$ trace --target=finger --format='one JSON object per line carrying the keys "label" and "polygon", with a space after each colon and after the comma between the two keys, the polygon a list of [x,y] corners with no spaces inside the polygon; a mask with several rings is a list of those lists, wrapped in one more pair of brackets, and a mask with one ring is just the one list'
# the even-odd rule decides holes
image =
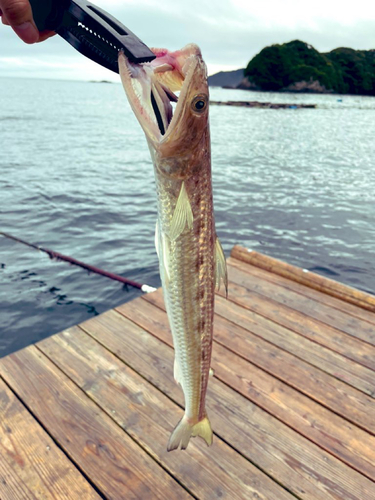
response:
{"label": "finger", "polygon": [[44,41],[49,38],[55,35],[56,33],[57,32],[46,30],[45,30],[41,32],[40,33],[38,42],[40,42]]}
{"label": "finger", "polygon": [[4,25],[8,25],[9,27],[9,23],[6,17],[3,15],[2,18],[2,22]]}
{"label": "finger", "polygon": [[2,0],[2,4],[1,8],[3,13],[3,20],[5,16],[8,23],[22,40],[27,43],[34,43],[38,41],[39,37],[39,32],[34,22],[30,4],[28,0]]}

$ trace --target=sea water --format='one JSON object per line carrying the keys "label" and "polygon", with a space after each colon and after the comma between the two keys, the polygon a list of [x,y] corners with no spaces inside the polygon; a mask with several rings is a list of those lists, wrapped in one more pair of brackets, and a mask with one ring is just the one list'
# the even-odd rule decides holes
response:
{"label": "sea water", "polygon": [[[317,109],[265,109],[210,106],[215,214],[217,230],[227,256],[236,243],[294,264],[363,290],[375,293],[375,98],[343,96],[341,103],[335,95],[301,95],[252,92],[211,88],[211,100],[251,100],[317,104]],[[160,283],[154,241],[156,202],[153,169],[144,135],[130,108],[120,84],[0,78],[0,230],[136,281],[158,287]],[[139,295],[139,291],[65,263],[52,261],[44,254],[0,236],[0,355],[6,354],[114,307]]]}

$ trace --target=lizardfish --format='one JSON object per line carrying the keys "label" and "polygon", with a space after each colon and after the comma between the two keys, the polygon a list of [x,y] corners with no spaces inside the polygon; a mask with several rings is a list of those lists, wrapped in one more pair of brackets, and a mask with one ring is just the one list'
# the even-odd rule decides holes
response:
{"label": "lizardfish", "polygon": [[[174,378],[181,385],[185,398],[185,414],[172,433],[167,447],[168,451],[180,448],[185,450],[191,437],[200,436],[211,446],[213,436],[211,425],[206,412],[205,401],[211,361],[215,287],[219,287],[222,281],[227,289],[227,277],[225,257],[215,231],[213,208],[209,119],[209,97],[206,67],[199,48],[192,43],[180,50],[172,53],[164,49],[152,49],[157,57],[152,63],[132,64],[122,52],[119,57],[119,65],[122,82],[130,104],[146,136],[154,166],[157,192],[157,204],[158,212],[155,239],[165,302],[173,338],[175,353]],[[176,103],[174,111],[171,101]],[[174,94],[180,91],[179,98]]]}

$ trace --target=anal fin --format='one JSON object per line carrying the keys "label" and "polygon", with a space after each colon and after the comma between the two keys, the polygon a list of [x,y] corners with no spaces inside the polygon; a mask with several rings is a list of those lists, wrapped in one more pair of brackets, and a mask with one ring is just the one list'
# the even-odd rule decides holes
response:
{"label": "anal fin", "polygon": [[177,384],[179,384],[181,387],[182,385],[182,380],[181,373],[176,357],[174,360],[174,378]]}

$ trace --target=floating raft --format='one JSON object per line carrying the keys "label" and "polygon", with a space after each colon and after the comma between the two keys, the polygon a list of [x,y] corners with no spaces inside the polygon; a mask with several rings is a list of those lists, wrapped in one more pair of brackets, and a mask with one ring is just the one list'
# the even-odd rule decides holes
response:
{"label": "floating raft", "polygon": [[313,109],[318,106],[315,104],[298,104],[276,103],[267,102],[251,101],[210,101],[211,105],[225,106],[244,107],[256,108],[277,109]]}
{"label": "floating raft", "polygon": [[170,433],[182,415],[183,395],[173,378],[173,351],[161,290],[143,296],[10,355],[0,360],[0,496],[1,500],[52,499],[157,499],[358,500],[375,500],[375,297],[246,249],[236,246],[228,260],[229,278],[229,300],[217,295],[213,357],[214,376],[208,385],[207,408],[215,434],[213,447],[208,448],[202,440],[193,439],[186,451],[166,452],[166,446]]}

